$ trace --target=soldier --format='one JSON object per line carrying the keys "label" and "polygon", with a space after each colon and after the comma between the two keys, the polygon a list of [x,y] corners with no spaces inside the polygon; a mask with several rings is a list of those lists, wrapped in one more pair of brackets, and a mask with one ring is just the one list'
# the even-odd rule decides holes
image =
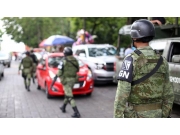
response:
{"label": "soldier", "polygon": [[74,85],[77,80],[78,77],[76,73],[79,71],[79,65],[77,60],[72,55],[72,49],[69,47],[65,47],[63,52],[65,56],[65,57],[60,63],[58,67],[59,70],[58,71],[57,76],[60,77],[61,81],[64,87],[65,96],[64,103],[60,108],[61,109],[63,113],[67,111],[65,109],[67,104],[70,103],[74,111],[74,115],[73,113],[72,117],[80,118],[80,114],[75,103],[75,101],[73,97],[72,90]]}
{"label": "soldier", "polygon": [[137,49],[132,53],[126,56],[123,62],[121,69],[119,73],[118,84],[114,104],[114,117],[117,118],[125,117],[126,118],[167,118],[171,112],[174,99],[173,89],[172,85],[169,80],[169,69],[168,64],[165,58],[164,58],[150,47],[149,43],[155,35],[155,30],[153,25],[150,21],[143,19],[135,21],[132,25],[130,34],[133,42],[133,46]]}
{"label": "soldier", "polygon": [[31,51],[30,57],[31,57],[33,61],[32,74],[32,78],[34,84],[35,82],[35,77],[36,71],[36,67],[38,63],[38,60],[36,56],[33,52],[34,52],[32,48],[31,50],[30,53]]}
{"label": "soldier", "polygon": [[33,61],[30,56],[30,54],[27,50],[26,55],[26,57],[22,59],[21,64],[20,62],[18,74],[20,74],[21,67],[23,64],[22,75],[22,76],[24,79],[25,88],[29,91],[30,91],[30,87],[31,75],[32,71]]}

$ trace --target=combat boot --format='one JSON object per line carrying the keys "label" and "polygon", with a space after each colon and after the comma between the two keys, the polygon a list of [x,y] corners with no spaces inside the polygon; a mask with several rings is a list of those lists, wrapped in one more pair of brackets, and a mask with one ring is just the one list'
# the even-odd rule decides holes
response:
{"label": "combat boot", "polygon": [[36,78],[32,77],[32,80],[35,85],[35,79]]}
{"label": "combat boot", "polygon": [[76,106],[74,107],[72,107],[74,111],[74,114],[70,117],[79,118],[80,116],[80,114]]}
{"label": "combat boot", "polygon": [[27,90],[30,91],[30,86],[27,86]]}
{"label": "combat boot", "polygon": [[25,89],[27,89],[27,84],[25,84]]}
{"label": "combat boot", "polygon": [[66,111],[66,105],[68,104],[63,104],[60,108],[63,113],[67,112]]}

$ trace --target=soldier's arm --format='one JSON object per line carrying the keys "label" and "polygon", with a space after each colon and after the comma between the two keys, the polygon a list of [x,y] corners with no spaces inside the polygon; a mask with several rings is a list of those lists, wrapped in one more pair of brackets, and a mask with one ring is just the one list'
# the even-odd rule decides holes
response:
{"label": "soldier's arm", "polygon": [[119,73],[118,79],[119,81],[118,80],[118,85],[115,98],[114,105],[114,117],[116,118],[120,118],[124,117],[124,113],[126,106],[126,104],[128,100],[131,90],[131,85],[133,74],[133,60],[131,56],[129,54],[124,60],[122,64],[121,69]]}
{"label": "soldier's arm", "polygon": [[164,83],[165,85],[163,92],[163,93],[162,97],[163,95],[162,110],[162,117],[167,118],[170,114],[171,113],[174,100],[174,96],[172,83],[169,81],[169,67],[167,61],[166,64],[167,70],[166,78],[166,82]]}
{"label": "soldier's arm", "polygon": [[117,118],[123,118],[124,116],[124,111],[126,107],[126,103],[130,94],[131,88],[131,83],[124,81],[120,81],[122,80],[118,81],[118,85],[115,98],[114,105],[114,117]]}
{"label": "soldier's arm", "polygon": [[66,61],[64,59],[62,62],[61,60],[58,66],[58,70],[57,75],[59,77],[63,75],[63,70],[64,66],[66,63]]}

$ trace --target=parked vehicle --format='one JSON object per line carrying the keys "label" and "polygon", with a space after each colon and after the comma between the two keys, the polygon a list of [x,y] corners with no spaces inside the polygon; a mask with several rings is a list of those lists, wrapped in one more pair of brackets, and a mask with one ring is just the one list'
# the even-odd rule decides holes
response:
{"label": "parked vehicle", "polygon": [[116,59],[115,60],[116,49],[114,46],[107,44],[87,44],[85,45],[78,45],[73,47],[73,54],[75,55],[86,64],[87,64],[89,69],[91,70],[93,74],[93,78],[96,84],[99,83],[104,83],[111,82],[113,81],[114,69],[114,63]]}
{"label": "parked vehicle", "polygon": [[0,61],[0,82],[2,78],[3,76],[4,78],[4,62],[2,61]]}
{"label": "parked vehicle", "polygon": [[6,66],[10,67],[11,66],[11,62],[12,58],[11,53],[0,51],[0,61],[3,61],[5,65]]}
{"label": "parked vehicle", "polygon": [[[53,54],[44,55],[44,56],[40,61],[37,67],[36,73],[38,85],[37,89],[43,89],[47,92],[46,93],[47,98],[51,98],[51,96],[63,96],[64,94],[63,85],[61,84],[61,80],[58,78],[55,83],[52,89],[50,89],[50,86],[56,74],[57,74],[58,68],[57,68],[61,59],[65,56],[64,55],[63,53],[51,53]],[[89,95],[93,92],[94,86],[94,82],[93,80],[91,71],[88,69],[87,65],[77,58],[80,68],[79,72],[77,73],[79,77],[79,81],[76,83],[75,84],[73,90],[73,94],[75,95],[80,94],[78,95],[84,94]]]}
{"label": "parked vehicle", "polygon": [[151,47],[157,49],[155,50],[160,50],[160,52],[164,58],[166,58],[168,62],[169,66],[170,76],[169,75],[170,82],[172,82],[174,90],[174,94],[175,98],[174,103],[179,104],[180,104],[180,37],[176,38],[170,38],[154,40],[150,42],[150,45]]}

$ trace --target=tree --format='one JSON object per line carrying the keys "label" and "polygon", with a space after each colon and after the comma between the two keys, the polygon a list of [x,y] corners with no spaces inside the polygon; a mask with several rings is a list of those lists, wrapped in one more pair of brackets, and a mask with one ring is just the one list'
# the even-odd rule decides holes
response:
{"label": "tree", "polygon": [[44,39],[49,37],[49,36],[58,34],[63,35],[67,35],[68,33],[69,32],[67,26],[68,28],[67,21],[68,23],[68,18],[47,17],[27,17],[21,18],[13,17],[15,18],[9,17],[4,17],[6,18],[2,18],[2,20],[4,23],[6,33],[12,36],[11,39],[15,40],[17,42],[23,42],[29,46],[34,47],[38,47],[38,44]]}

